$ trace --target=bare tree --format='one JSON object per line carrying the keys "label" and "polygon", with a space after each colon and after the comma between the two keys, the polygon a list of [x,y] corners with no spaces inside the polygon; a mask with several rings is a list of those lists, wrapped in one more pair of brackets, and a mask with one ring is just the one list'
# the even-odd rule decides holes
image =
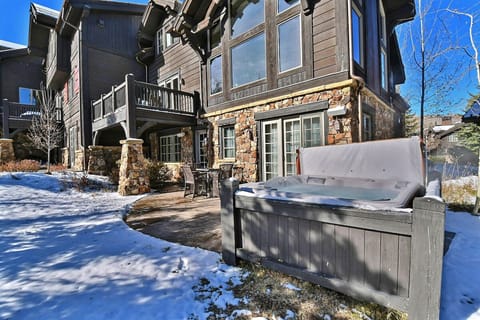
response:
{"label": "bare tree", "polygon": [[37,93],[37,101],[41,111],[37,114],[33,115],[32,124],[27,134],[35,147],[47,153],[47,173],[50,173],[51,156],[51,152],[54,148],[59,147],[63,139],[63,126],[57,119],[57,112],[54,92],[43,87]]}
{"label": "bare tree", "polygon": [[419,134],[423,139],[424,131],[424,113],[442,113],[459,101],[451,101],[449,94],[455,90],[457,84],[469,71],[459,60],[452,64],[452,59],[457,59],[456,53],[464,50],[455,36],[451,34],[447,24],[440,13],[443,9],[438,8],[442,4],[436,0],[418,0],[417,19],[412,23],[406,25],[402,31],[407,54],[405,54],[407,71],[410,71],[409,78],[414,85],[410,86],[408,91],[403,93],[412,104],[418,104],[420,108],[420,121]]}

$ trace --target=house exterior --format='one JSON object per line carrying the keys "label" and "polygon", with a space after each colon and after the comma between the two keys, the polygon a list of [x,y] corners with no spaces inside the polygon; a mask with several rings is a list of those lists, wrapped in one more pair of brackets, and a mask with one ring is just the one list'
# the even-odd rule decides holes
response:
{"label": "house exterior", "polygon": [[[158,1],[150,2],[143,21],[149,21],[139,34],[140,57],[148,67],[149,82],[182,90],[199,90],[201,99],[200,115],[196,125],[175,129],[186,133],[181,138],[182,151],[178,160],[216,167],[223,163],[234,163],[237,177],[244,181],[266,180],[275,176],[295,174],[295,157],[297,148],[330,144],[349,143],[403,136],[404,114],[408,106],[395,90],[395,86],[404,82],[405,76],[394,26],[414,18],[415,8],[413,0],[391,1],[362,0],[284,1],[253,1],[242,0],[220,1],[185,1],[181,6],[174,1]],[[162,157],[162,142],[160,141],[160,157]]]}
{"label": "house exterior", "polygon": [[[92,145],[92,124],[91,101],[112,88],[116,84],[121,83],[127,73],[133,73],[135,78],[144,80],[144,67],[135,61],[137,46],[135,37],[145,6],[141,5],[109,1],[87,0],[70,0],[64,2],[60,14],[53,28],[49,29],[48,52],[45,66],[47,87],[57,92],[57,104],[62,108],[65,133],[64,147],[62,154],[64,164],[76,169],[87,169],[88,158],[84,156],[88,146]],[[109,143],[109,136],[105,135],[103,143]],[[114,143],[118,145],[118,138]]]}

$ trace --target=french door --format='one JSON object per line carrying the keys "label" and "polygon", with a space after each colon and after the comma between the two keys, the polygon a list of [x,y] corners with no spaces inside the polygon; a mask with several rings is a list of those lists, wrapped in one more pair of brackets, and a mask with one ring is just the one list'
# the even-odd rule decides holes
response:
{"label": "french door", "polygon": [[325,144],[326,130],[328,127],[326,124],[328,120],[325,112],[319,112],[321,113],[309,114],[292,118],[271,120],[262,122],[262,178],[264,181],[278,176],[296,175],[296,150],[302,147],[307,147],[320,146]]}

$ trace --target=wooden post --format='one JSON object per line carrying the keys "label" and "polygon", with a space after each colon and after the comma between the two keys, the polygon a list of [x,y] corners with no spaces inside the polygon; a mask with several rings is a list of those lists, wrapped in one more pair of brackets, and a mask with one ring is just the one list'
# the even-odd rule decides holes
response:
{"label": "wooden post", "polygon": [[9,115],[9,104],[8,99],[4,99],[3,102],[3,137],[4,139],[8,139],[9,137],[9,125],[8,121]]}
{"label": "wooden post", "polygon": [[127,138],[136,138],[136,109],[135,86],[135,80],[133,74],[128,74],[125,76],[126,86],[126,92],[127,118],[126,123],[127,133],[126,131]]}
{"label": "wooden post", "polygon": [[239,225],[234,213],[235,207],[234,203],[235,201],[235,193],[238,189],[239,185],[239,181],[235,179],[226,179],[221,182],[220,198],[221,204],[221,216],[222,238],[222,257],[225,263],[232,265],[236,265],[237,263],[236,251],[237,243],[237,234],[239,231]]}
{"label": "wooden post", "polygon": [[116,105],[116,97],[115,86],[112,86],[111,96],[112,102],[112,112],[115,112],[117,106]]}
{"label": "wooden post", "polygon": [[478,170],[477,191],[475,205],[473,210],[473,214],[476,215],[480,214],[479,213],[480,203],[480,148],[479,150],[479,158],[478,165],[479,163]]}
{"label": "wooden post", "polygon": [[104,94],[101,94],[100,99],[101,116],[100,118],[103,118],[105,115],[105,111],[104,98]]}
{"label": "wooden post", "polygon": [[437,200],[429,198],[415,198],[413,203],[412,244],[411,258],[410,281],[409,308],[408,313],[410,319],[434,320],[439,319],[442,270],[444,238],[444,227],[446,204]]}

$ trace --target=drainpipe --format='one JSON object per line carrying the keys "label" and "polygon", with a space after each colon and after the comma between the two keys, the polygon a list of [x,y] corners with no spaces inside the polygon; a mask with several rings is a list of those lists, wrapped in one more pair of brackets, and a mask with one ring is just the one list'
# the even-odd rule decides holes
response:
{"label": "drainpipe", "polygon": [[145,72],[145,82],[148,83],[149,81],[148,70],[148,66],[147,64],[142,62],[138,57],[139,56],[135,56],[135,58],[137,62],[138,63],[144,66]]}
{"label": "drainpipe", "polygon": [[353,50],[352,27],[352,0],[347,0],[347,4],[348,30],[349,57],[349,73],[350,77],[358,82],[359,86],[358,94],[357,98],[358,104],[358,132],[359,142],[362,142],[363,139],[362,134],[363,131],[362,114],[361,89],[365,86],[365,80],[361,77],[354,74],[354,67]]}

